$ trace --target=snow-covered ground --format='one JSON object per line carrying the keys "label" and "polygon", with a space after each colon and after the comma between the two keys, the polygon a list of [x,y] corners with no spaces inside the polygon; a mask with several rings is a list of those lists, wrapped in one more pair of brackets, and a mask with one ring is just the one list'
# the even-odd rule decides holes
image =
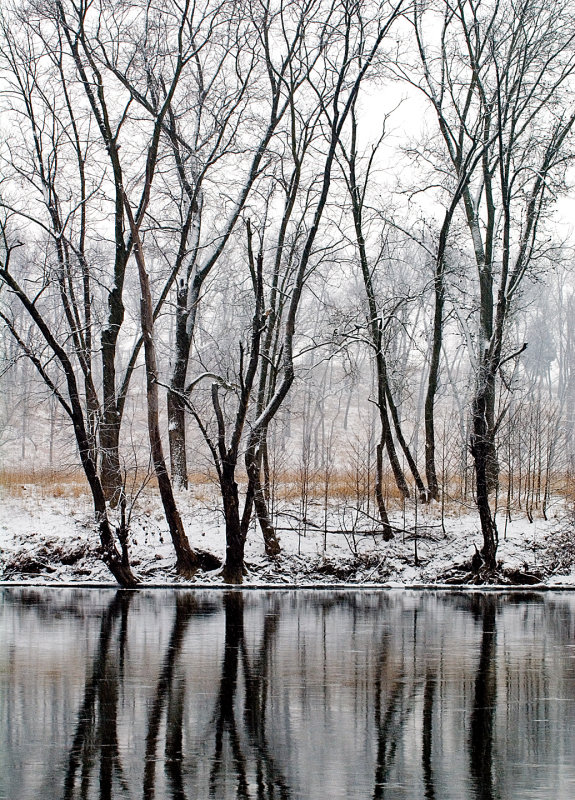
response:
{"label": "snow-covered ground", "polygon": [[[476,547],[482,548],[478,518],[472,513],[446,515],[442,524],[439,505],[421,506],[391,515],[397,531],[393,540],[387,543],[375,530],[376,522],[340,504],[330,509],[325,534],[323,509],[308,509],[305,526],[297,508],[287,509],[277,518],[282,552],[279,558],[271,560],[266,557],[259,528],[251,527],[246,546],[246,585],[374,584],[401,585],[473,583],[469,566]],[[113,578],[97,554],[98,541],[88,496],[58,498],[29,484],[16,495],[5,492],[0,497],[0,581],[6,582],[47,583],[113,583]],[[500,582],[522,583],[521,574],[551,586],[575,586],[575,532],[572,512],[558,502],[547,521],[536,516],[531,524],[522,512],[513,513],[511,522],[498,518],[499,536]],[[164,585],[183,582],[174,571],[174,556],[158,496],[152,490],[140,499],[131,523],[131,554],[135,572],[144,584]],[[224,527],[216,496],[210,506],[183,492],[178,500],[191,545],[223,558],[225,550]],[[199,572],[192,583],[204,585],[222,584],[221,570],[209,572]],[[365,530],[351,532],[359,521]],[[415,512],[418,526],[414,535]]]}

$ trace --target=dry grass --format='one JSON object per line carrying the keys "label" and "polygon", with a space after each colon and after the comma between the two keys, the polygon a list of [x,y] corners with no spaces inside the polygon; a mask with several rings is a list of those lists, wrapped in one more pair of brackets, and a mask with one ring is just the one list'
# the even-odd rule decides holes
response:
{"label": "dry grass", "polygon": [[[328,500],[362,506],[369,499],[373,501],[373,476],[359,475],[350,469],[332,470],[327,477],[323,469],[311,470],[305,476],[299,469],[281,471],[274,475],[272,491],[274,501],[289,505],[301,502],[304,485],[306,492],[306,500],[318,505],[323,504],[327,495]],[[83,473],[79,470],[62,468],[14,469],[0,470],[0,488],[13,497],[25,497],[32,487],[44,497],[77,498],[90,492]],[[449,479],[445,501],[445,511],[449,513],[460,507],[473,508],[473,480],[468,480],[466,492],[460,475],[455,474]],[[198,471],[189,473],[190,494],[196,501],[212,504],[218,495],[216,474]],[[556,477],[551,488],[552,498],[562,498],[570,505],[575,505],[575,475],[564,474]],[[144,495],[147,490],[157,491],[157,483],[154,477],[142,471],[130,476],[127,482],[127,495],[132,495],[145,483]],[[402,499],[391,473],[384,477],[384,497],[390,511],[401,509]],[[507,475],[501,474],[498,501],[500,512],[505,509],[507,501]],[[526,504],[515,495],[509,504],[514,512],[524,512]],[[539,498],[531,504],[531,510],[539,516],[542,504]]]}
{"label": "dry grass", "polygon": [[[0,470],[0,486],[12,496],[24,496],[31,485],[40,489],[45,496],[64,497],[77,497],[88,492],[88,485],[81,470],[43,468],[38,470],[22,469]],[[330,499],[349,501],[367,496],[373,489],[366,481],[359,483],[346,471],[338,471],[334,470],[327,481],[327,491]],[[300,500],[302,492],[302,477],[298,470],[285,470],[274,478],[276,498],[285,502]],[[213,495],[212,488],[217,481],[216,476],[205,472],[198,472],[189,473],[189,487],[198,501],[210,499]],[[309,499],[319,501],[324,498],[326,489],[325,477],[320,471],[313,472],[308,478],[306,486]],[[142,471],[135,475],[131,475],[128,481],[128,489],[146,484],[147,488],[157,489],[156,478]],[[385,480],[384,493],[387,499],[400,501],[401,497],[390,474]]]}
{"label": "dry grass", "polygon": [[[31,486],[41,493],[43,497],[79,497],[89,492],[89,487],[83,472],[79,470],[61,468],[21,469],[0,469],[0,488],[10,495],[16,497],[24,497]],[[147,488],[157,489],[157,482],[154,476],[147,475],[143,469],[136,474],[131,474],[127,481],[127,492],[131,492],[145,483]],[[201,494],[209,485],[213,484],[213,478],[204,473],[194,472],[189,475],[189,485],[199,500]]]}
{"label": "dry grass", "polygon": [[76,470],[43,468],[38,470],[22,469],[0,470],[0,486],[8,493],[13,496],[25,496],[31,485],[42,492],[42,496],[61,497],[80,497],[88,492],[88,485],[82,471]]}
{"label": "dry grass", "polygon": [[[335,500],[345,502],[365,502],[368,496],[373,497],[373,488],[374,476],[358,475],[348,469],[334,470],[327,476],[323,469],[312,470],[307,476],[302,475],[301,470],[285,470],[275,475],[273,480],[276,500],[287,503],[300,501],[302,494],[302,490],[305,485],[308,500],[320,503],[325,499],[326,493],[330,500]],[[390,473],[384,476],[383,492],[385,500],[393,506],[401,506],[402,497],[395,483],[393,475]]]}

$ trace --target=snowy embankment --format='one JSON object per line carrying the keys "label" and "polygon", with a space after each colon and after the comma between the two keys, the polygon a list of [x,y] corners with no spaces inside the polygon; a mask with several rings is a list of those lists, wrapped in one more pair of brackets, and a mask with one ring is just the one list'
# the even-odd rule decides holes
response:
{"label": "snowy embankment", "polygon": [[[308,515],[305,525],[295,510],[286,509],[277,519],[282,552],[278,559],[267,559],[259,529],[251,527],[246,546],[246,585],[415,585],[472,585],[471,560],[481,541],[478,518],[470,513],[442,518],[438,507],[421,507],[393,515],[393,524],[398,528],[393,540],[385,543],[372,520],[340,505],[330,511],[326,526],[323,511]],[[98,542],[88,497],[54,497],[29,484],[17,496],[5,493],[0,499],[0,580],[4,583],[110,583],[114,580],[98,556]],[[498,520],[500,539],[498,553],[501,569],[496,582],[510,585],[543,583],[548,586],[575,586],[575,538],[572,514],[559,504],[548,521],[535,517],[532,523],[520,512],[514,513],[511,521]],[[175,574],[173,552],[158,498],[151,492],[142,498],[131,522],[131,553],[134,569],[144,586],[185,583]],[[179,502],[191,545],[223,559],[225,548],[223,520],[214,503],[212,508],[182,495]],[[191,585],[221,585],[221,571],[199,572]],[[415,511],[418,523],[414,533]]]}

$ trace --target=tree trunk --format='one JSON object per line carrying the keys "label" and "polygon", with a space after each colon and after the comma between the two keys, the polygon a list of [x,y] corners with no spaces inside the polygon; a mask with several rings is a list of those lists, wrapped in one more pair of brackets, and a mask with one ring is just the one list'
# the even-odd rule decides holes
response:
{"label": "tree trunk", "polygon": [[486,438],[486,473],[487,487],[490,494],[496,491],[499,485],[499,463],[495,441],[495,403],[496,399],[495,382],[494,380],[489,384],[486,399],[486,421],[487,425]]}
{"label": "tree trunk", "polygon": [[120,463],[119,444],[121,417],[118,411],[116,388],[116,355],[118,334],[124,317],[124,307],[116,286],[108,298],[108,324],[101,335],[103,397],[102,416],[99,435],[101,454],[100,472],[102,484],[107,499],[113,507],[120,502],[123,489],[123,481]]}
{"label": "tree trunk", "polygon": [[235,480],[235,463],[223,462],[220,478],[220,484],[223,504],[226,529],[226,554],[223,575],[224,582],[238,585],[243,582],[244,558],[244,551],[245,537],[242,533],[239,510],[238,486]]}
{"label": "tree trunk", "polygon": [[172,386],[167,395],[168,429],[171,476],[174,489],[188,489],[189,485],[187,458],[186,423],[185,407],[179,396],[175,393]]}
{"label": "tree trunk", "polygon": [[435,428],[434,421],[435,399],[439,382],[439,369],[443,332],[443,315],[445,291],[444,286],[444,277],[443,254],[439,253],[434,282],[434,295],[435,301],[433,335],[428,382],[424,411],[425,431],[425,464],[429,498],[435,500],[439,499],[439,485],[437,475],[435,459]]}
{"label": "tree trunk", "polygon": [[116,507],[120,502],[123,491],[123,478],[120,463],[119,448],[120,426],[121,422],[113,399],[113,408],[105,408],[100,425],[99,440],[101,456],[100,461],[100,469],[101,481],[105,496],[112,507]]}
{"label": "tree trunk", "polygon": [[483,538],[483,547],[481,552],[488,570],[495,570],[498,539],[498,534],[496,525],[492,515],[489,503],[489,479],[488,475],[491,447],[495,445],[490,440],[487,419],[486,387],[482,385],[477,388],[472,407],[472,420],[471,451],[474,461],[476,480],[476,501],[479,513]]}
{"label": "tree trunk", "polygon": [[451,227],[453,216],[462,196],[466,198],[469,225],[475,225],[469,203],[468,181],[471,173],[460,165],[458,169],[459,183],[446,212],[440,233],[435,261],[434,280],[434,309],[433,332],[427,392],[425,400],[424,418],[425,422],[425,453],[426,475],[428,487],[428,497],[435,500],[439,499],[439,487],[435,459],[435,427],[434,423],[435,397],[438,391],[440,359],[443,340],[445,293],[445,275],[447,242]]}
{"label": "tree trunk", "polygon": [[248,477],[248,488],[242,520],[242,531],[245,538],[247,534],[247,527],[251,518],[252,504],[253,503],[263,536],[266,555],[273,557],[279,555],[281,548],[275,529],[270,518],[267,502],[261,480],[262,452],[262,439],[268,431],[264,430],[256,437],[250,436],[245,456],[245,464]]}
{"label": "tree trunk", "polygon": [[[199,567],[199,561],[197,555],[190,546],[175,500],[170,479],[167,470],[164,457],[159,424],[159,410],[156,359],[150,330],[146,324],[144,335],[144,341],[146,368],[148,420],[149,437],[153,464],[163,506],[170,533],[176,554],[176,568],[178,572],[186,577],[192,577]],[[146,312],[142,311],[143,319]],[[141,306],[145,305],[144,298]]]}
{"label": "tree trunk", "polygon": [[131,207],[125,197],[125,205],[134,241],[134,252],[138,268],[141,294],[140,311],[145,360],[146,373],[148,429],[152,460],[166,519],[176,554],[176,570],[185,577],[192,577],[200,566],[199,558],[190,545],[176,504],[171,483],[165,463],[159,423],[159,397],[157,379],[157,367],[155,347],[153,340],[153,316],[151,292],[139,232],[133,218]]}
{"label": "tree trunk", "polygon": [[[379,411],[382,430],[381,435],[381,439],[386,448],[396,484],[403,497],[409,498],[410,494],[404,473],[399,462],[388,417],[387,408],[387,403],[385,398],[385,394],[380,392],[379,403]],[[383,464],[382,466],[381,478],[383,478]]]}
{"label": "tree trunk", "polygon": [[[386,394],[397,440],[403,452],[409,467],[422,503],[428,501],[428,494],[422,480],[414,458],[403,434],[397,408],[394,402],[386,374],[385,385]],[[403,471],[402,470],[400,483],[398,485],[405,497],[409,497],[409,492]]]}
{"label": "tree trunk", "polygon": [[273,557],[278,556],[281,551],[281,546],[274,526],[271,520],[262,485],[259,476],[259,469],[258,474],[255,480],[254,491],[254,504],[258,520],[263,536],[266,555]]}
{"label": "tree trunk", "polygon": [[178,488],[188,489],[187,447],[186,443],[185,412],[185,403],[183,399],[185,391],[185,383],[191,343],[191,337],[188,332],[187,326],[188,320],[188,286],[182,281],[177,292],[175,344],[175,359],[167,397],[168,427],[171,473],[173,485]]}
{"label": "tree trunk", "polygon": [[379,513],[383,528],[383,535],[384,541],[390,541],[393,537],[393,531],[388,517],[382,490],[383,478],[383,454],[384,442],[383,437],[376,449],[376,468],[375,495]]}
{"label": "tree trunk", "polygon": [[134,588],[139,582],[133,574],[130,566],[127,531],[123,509],[120,527],[116,531],[121,547],[121,553],[117,551],[107,512],[105,495],[93,461],[90,455],[88,442],[81,421],[73,419],[81,460],[92,494],[102,550],[103,559],[117,581],[124,588]]}

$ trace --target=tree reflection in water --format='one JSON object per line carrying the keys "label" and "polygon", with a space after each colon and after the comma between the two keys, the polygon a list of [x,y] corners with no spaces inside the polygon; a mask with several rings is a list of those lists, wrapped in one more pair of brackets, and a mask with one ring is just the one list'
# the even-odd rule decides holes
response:
{"label": "tree reflection in water", "polygon": [[158,738],[162,719],[168,703],[166,739],[166,770],[170,783],[174,800],[183,800],[185,796],[182,775],[182,730],[184,697],[185,693],[183,684],[174,688],[173,684],[176,664],[180,656],[185,634],[192,615],[197,612],[197,603],[192,593],[181,594],[177,593],[176,598],[175,614],[170,638],[164,658],[148,720],[146,740],[143,792],[144,800],[153,800],[155,793],[155,785]]}
{"label": "tree reflection in water", "polygon": [[[335,798],[384,798],[518,800],[526,794],[514,787],[544,787],[540,796],[572,797],[563,790],[575,773],[570,764],[575,745],[569,711],[575,701],[575,685],[571,649],[575,614],[567,602],[486,594],[471,596],[356,594],[203,592],[183,591],[161,594],[117,591],[101,612],[97,602],[74,614],[64,630],[80,634],[91,648],[87,669],[80,660],[58,668],[55,649],[50,649],[50,679],[40,678],[37,687],[25,683],[14,642],[10,645],[14,667],[0,675],[0,690],[5,685],[0,720],[9,720],[4,761],[14,772],[5,796],[34,773],[20,756],[23,742],[41,740],[42,712],[14,724],[19,709],[43,708],[53,737],[64,731],[50,764],[40,768],[44,800],[117,800],[140,797],[144,800],[194,800],[199,797],[298,800],[328,796]],[[51,638],[45,599],[42,606],[23,603],[15,613],[14,631],[37,616],[36,626],[45,643]]]}
{"label": "tree reflection in water", "polygon": [[[69,755],[64,791],[65,800],[87,797],[97,771],[100,800],[109,800],[118,796],[114,790],[115,785],[123,794],[130,795],[130,788],[124,774],[118,746],[118,698],[122,693],[124,679],[129,607],[135,592],[119,590],[103,614],[92,669],[86,684],[73,742]],[[176,595],[174,623],[148,718],[143,785],[143,797],[148,800],[154,797],[157,740],[162,717],[167,700],[169,704],[166,749],[166,770],[170,778],[174,800],[181,800],[185,797],[181,776],[182,741],[183,686],[172,691],[174,670],[190,618],[198,606],[192,594]],[[119,624],[118,636],[114,636]]]}
{"label": "tree reflection in water", "polygon": [[422,738],[422,762],[425,800],[435,800],[434,777],[432,763],[432,741],[433,719],[433,709],[436,687],[436,677],[428,667],[426,672],[423,701]]}
{"label": "tree reflection in water", "polygon": [[[229,592],[224,595],[225,635],[218,695],[212,719],[214,746],[210,779],[210,796],[219,797],[220,783],[229,781],[230,773],[224,753],[227,738],[231,747],[233,769],[237,782],[237,798],[250,798],[248,772],[254,766],[258,798],[278,798],[289,800],[290,791],[270,752],[266,737],[266,699],[269,681],[270,650],[279,618],[279,609],[265,615],[260,647],[252,663],[244,632],[244,598],[240,592]],[[115,792],[133,796],[123,773],[118,743],[118,698],[122,693],[127,635],[128,611],[133,592],[118,591],[103,614],[91,672],[86,683],[74,738],[69,754],[64,793],[65,800],[89,797],[94,779],[98,776],[98,798],[108,800],[119,795]],[[184,720],[187,702],[185,679],[176,677],[177,667],[191,618],[198,612],[198,603],[192,593],[177,593],[176,597],[174,619],[147,718],[142,792],[143,800],[154,800],[157,788],[160,736],[164,735],[164,765],[171,797],[175,800],[186,800],[185,777]],[[236,710],[241,665],[243,677],[243,698],[244,717],[238,721]]]}
{"label": "tree reflection in water", "polygon": [[[79,797],[87,797],[95,762],[99,759],[99,784],[101,800],[108,800],[113,797],[112,788],[115,773],[122,790],[128,791],[119,754],[117,730],[118,700],[119,685],[124,681],[124,659],[127,640],[127,625],[129,605],[133,596],[132,592],[119,590],[102,616],[99,639],[91,672],[86,683],[83,700],[78,716],[77,726],[72,746],[70,750],[64,788],[64,799],[69,800],[77,796],[76,789],[79,774]],[[113,634],[119,622],[118,657],[116,661],[110,652]]]}
{"label": "tree reflection in water", "polygon": [[401,772],[401,766],[394,764],[396,754],[410,734],[409,727],[410,722],[420,727],[414,718],[418,701],[421,697],[421,669],[425,671],[422,708],[421,739],[423,789],[425,800],[435,800],[434,777],[432,763],[433,706],[435,697],[436,676],[434,672],[439,666],[430,662],[424,652],[421,661],[418,652],[419,626],[425,630],[425,621],[415,608],[413,612],[413,623],[411,627],[413,662],[407,665],[400,661],[400,666],[385,668],[391,646],[387,636],[382,643],[375,680],[374,708],[377,745],[375,778],[373,796],[374,800],[382,800],[386,796],[393,797],[397,786],[397,777],[391,775],[394,765],[397,772]]}
{"label": "tree reflection in water", "polygon": [[[398,743],[403,734],[402,727],[411,710],[410,704],[404,702],[405,677],[403,673],[399,674],[387,692],[387,704],[384,703],[383,696],[387,687],[385,687],[379,673],[375,681],[375,697],[374,708],[377,742],[377,748],[375,778],[375,784],[373,796],[374,800],[381,800],[385,795],[385,788]],[[382,654],[379,661],[383,664],[386,655]]]}
{"label": "tree reflection in water", "polygon": [[471,718],[470,749],[471,772],[478,800],[495,800],[493,772],[494,762],[494,719],[496,704],[496,665],[496,599],[491,595],[486,595],[480,604],[474,603],[474,612],[480,617],[482,625],[480,655],[475,684],[474,702]]}
{"label": "tree reflection in water", "polygon": [[253,749],[257,780],[257,797],[262,799],[279,797],[286,800],[291,796],[286,781],[277,768],[267,746],[265,724],[268,681],[269,652],[277,625],[279,611],[266,615],[258,658],[252,669],[244,632],[244,598],[242,592],[226,592],[224,599],[225,617],[225,645],[216,715],[215,747],[210,778],[210,797],[219,797],[218,786],[224,763],[224,738],[227,733],[231,747],[233,765],[237,780],[237,798],[249,798],[246,750],[243,746],[236,719],[235,702],[238,685],[238,668],[241,655],[244,678],[244,720],[249,740],[248,753]]}

